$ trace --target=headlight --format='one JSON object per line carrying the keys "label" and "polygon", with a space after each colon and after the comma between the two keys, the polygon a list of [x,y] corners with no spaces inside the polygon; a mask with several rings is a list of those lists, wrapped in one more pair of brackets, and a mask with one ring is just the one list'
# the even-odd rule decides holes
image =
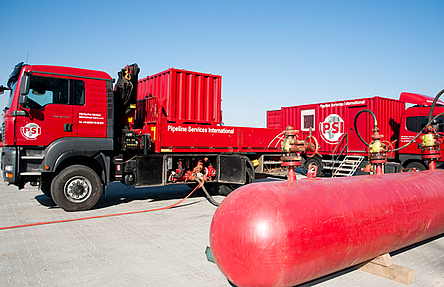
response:
{"label": "headlight", "polygon": [[12,173],[13,171],[13,165],[5,165],[4,169],[7,173],[8,172]]}

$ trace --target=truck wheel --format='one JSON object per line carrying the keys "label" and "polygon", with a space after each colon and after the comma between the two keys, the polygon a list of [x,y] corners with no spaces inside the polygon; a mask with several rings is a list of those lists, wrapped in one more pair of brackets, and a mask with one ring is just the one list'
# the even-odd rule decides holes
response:
{"label": "truck wheel", "polygon": [[[242,186],[242,184],[228,184],[222,183],[220,184],[216,184],[215,186],[215,190],[221,195],[227,196],[233,191],[238,188]],[[254,174],[254,170],[251,166],[247,165],[246,170],[246,184],[252,183],[254,180],[255,175]]]}
{"label": "truck wheel", "polygon": [[419,162],[412,162],[408,164],[407,164],[404,171],[407,172],[422,171],[427,169],[426,166]]}
{"label": "truck wheel", "polygon": [[100,198],[102,189],[100,180],[95,171],[88,167],[80,165],[75,165],[66,168],[55,177],[51,185],[51,194],[54,201],[57,205],[66,211],[83,211],[88,210],[96,204]]}
{"label": "truck wheel", "polygon": [[51,191],[51,181],[47,182],[49,181],[41,181],[40,189],[44,195],[48,196],[48,197],[52,198]]}
{"label": "truck wheel", "polygon": [[314,165],[317,166],[317,172],[316,177],[319,177],[323,175],[323,170],[321,161],[317,158],[315,157],[311,157],[313,158],[310,158],[306,161],[305,162],[304,166],[308,173],[309,168]]}

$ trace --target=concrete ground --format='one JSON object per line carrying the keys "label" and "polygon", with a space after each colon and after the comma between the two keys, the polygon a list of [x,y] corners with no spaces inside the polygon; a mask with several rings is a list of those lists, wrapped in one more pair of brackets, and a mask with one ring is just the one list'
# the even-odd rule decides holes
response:
{"label": "concrete ground", "polygon": [[[201,193],[189,198],[177,207],[167,210],[34,226],[0,230],[0,286],[231,286],[216,265],[207,261],[204,252],[209,243],[209,229],[212,216],[217,208],[209,203]],[[0,181],[0,227],[5,227],[51,221],[65,220],[102,215],[139,211],[167,206],[176,202],[189,193],[190,189],[184,185],[136,189],[113,183],[107,191],[107,197],[102,197],[97,206],[93,210],[82,212],[68,213],[55,206],[52,200],[41,193],[37,188],[29,187],[21,191]],[[401,265],[415,270],[415,282],[408,286],[444,286],[444,237],[439,237],[432,240],[392,254],[394,264]],[[348,269],[302,285],[303,286],[403,286],[405,285],[357,270]],[[215,196],[216,200],[221,201],[223,197]]]}

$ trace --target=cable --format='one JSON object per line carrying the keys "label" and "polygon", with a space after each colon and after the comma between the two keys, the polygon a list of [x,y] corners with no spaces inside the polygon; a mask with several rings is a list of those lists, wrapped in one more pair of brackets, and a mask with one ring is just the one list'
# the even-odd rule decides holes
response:
{"label": "cable", "polygon": [[5,230],[19,228],[35,226],[43,225],[47,225],[51,224],[68,222],[79,221],[93,219],[111,217],[126,215],[142,213],[144,213],[169,209],[178,205],[184,201],[194,193],[195,191],[203,186],[204,181],[202,181],[184,198],[181,200],[171,205],[164,207],[146,210],[129,212],[112,214],[106,215],[102,215],[87,217],[71,219],[53,221],[33,223],[20,225],[10,226],[4,227],[0,227],[0,230]]}

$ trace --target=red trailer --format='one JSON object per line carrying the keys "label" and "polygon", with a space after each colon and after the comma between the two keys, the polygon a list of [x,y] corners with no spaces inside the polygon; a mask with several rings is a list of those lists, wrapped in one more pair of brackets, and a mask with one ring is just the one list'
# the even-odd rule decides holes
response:
{"label": "red trailer", "polygon": [[192,183],[195,179],[205,181],[208,187],[214,187],[224,196],[240,185],[252,182],[256,172],[264,172],[259,160],[266,154],[280,153],[279,135],[282,130],[223,126],[221,112],[221,76],[171,68],[163,72],[138,80],[139,67],[135,64],[128,66],[120,71],[118,80],[113,89],[113,79],[104,72],[65,67],[37,65],[27,65],[20,63],[13,69],[6,88],[1,86],[0,91],[10,90],[9,101],[3,117],[4,135],[3,139],[2,168],[4,180],[21,188],[28,182],[38,185],[43,193],[53,198],[56,204],[67,211],[86,210],[94,206],[109,183],[113,181],[120,181],[127,185],[141,186]]}
{"label": "red trailer", "polygon": [[[360,166],[367,164],[365,157],[367,153],[366,146],[358,137],[354,127],[355,117],[360,110],[367,109],[373,111],[376,115],[380,132],[384,136],[383,140],[394,142],[394,147],[405,144],[413,138],[425,125],[433,98],[419,94],[407,93],[402,93],[399,100],[390,99],[377,96],[375,97],[286,107],[280,109],[267,112],[267,127],[283,129],[289,125],[300,131],[301,137],[304,138],[309,135],[311,129],[313,135],[318,141],[320,146],[319,151],[323,158],[316,156],[306,161],[305,166],[313,164],[318,165],[318,173],[332,173],[338,175],[351,175],[360,170]],[[399,167],[406,168],[416,168],[422,170],[426,169],[427,163],[422,160],[420,152],[415,142],[408,147],[392,155],[386,172],[393,172],[399,170]],[[371,141],[373,120],[369,114],[361,114],[357,121],[357,127],[360,134],[367,143]],[[439,117],[435,124],[439,132],[444,132],[444,117]],[[438,114],[444,111],[443,102],[439,101],[434,113]],[[406,103],[414,104],[414,106],[406,109]],[[422,139],[418,138],[417,143]]]}

